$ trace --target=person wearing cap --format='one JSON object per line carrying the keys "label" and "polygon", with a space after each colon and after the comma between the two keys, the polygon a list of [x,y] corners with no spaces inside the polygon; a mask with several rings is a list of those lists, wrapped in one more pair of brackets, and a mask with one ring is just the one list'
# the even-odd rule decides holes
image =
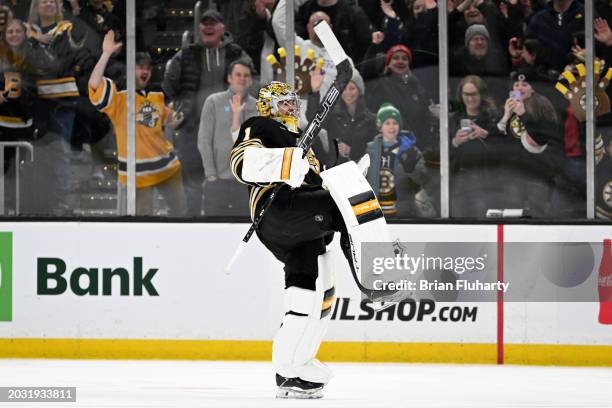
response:
{"label": "person wearing cap", "polygon": [[528,72],[518,71],[512,73],[510,95],[504,105],[504,113],[497,126],[500,131],[507,136],[500,152],[505,158],[502,162],[504,169],[509,171],[504,173],[502,184],[512,192],[506,198],[519,208],[529,208],[532,216],[550,216],[549,207],[554,186],[554,178],[559,173],[563,152],[563,141],[561,124],[554,106],[546,97],[536,92],[537,78]]}
{"label": "person wearing cap", "polygon": [[371,112],[367,107],[365,101],[365,89],[363,80],[357,70],[354,70],[352,79],[348,83],[341,96],[341,98],[338,102],[327,125],[328,135],[332,140],[337,138],[338,142],[339,164],[349,160],[358,161],[364,155],[367,143],[371,141],[377,130],[376,123],[376,115]]}
{"label": "person wearing cap", "polygon": [[202,206],[202,184],[205,178],[202,160],[197,145],[197,138],[200,116],[205,99],[213,93],[220,92],[226,88],[225,81],[227,69],[232,62],[239,59],[252,65],[251,59],[233,39],[231,34],[225,31],[223,16],[217,10],[209,9],[201,15],[199,26],[198,41],[185,47],[172,57],[167,66],[161,87],[177,109],[184,114],[185,120],[180,129],[175,131],[176,147],[183,166],[183,179],[187,200],[187,216],[201,216]]}
{"label": "person wearing cap", "polygon": [[[181,175],[181,164],[174,151],[173,145],[164,136],[164,127],[175,128],[182,120],[182,114],[176,114],[166,106],[163,93],[159,92],[147,92],[146,88],[151,77],[151,59],[148,53],[137,52],[136,57],[136,127],[136,215],[153,215],[153,189],[161,194],[168,206],[170,216],[183,216],[185,211],[185,200]],[[126,127],[127,103],[127,90],[118,90],[115,82],[103,76],[110,57],[121,49],[123,43],[115,42],[115,32],[110,29],[104,37],[101,55],[89,79],[89,99],[96,108],[107,115],[113,124],[117,140],[118,178],[122,186],[121,193],[125,193],[127,181],[127,131]]]}
{"label": "person wearing cap", "polygon": [[370,157],[371,164],[367,173],[366,178],[377,196],[385,216],[417,216],[414,200],[414,194],[426,183],[425,159],[416,145],[416,136],[411,132],[403,130],[403,120],[399,110],[390,103],[383,103],[377,113],[377,125],[379,133],[367,146],[366,151]]}

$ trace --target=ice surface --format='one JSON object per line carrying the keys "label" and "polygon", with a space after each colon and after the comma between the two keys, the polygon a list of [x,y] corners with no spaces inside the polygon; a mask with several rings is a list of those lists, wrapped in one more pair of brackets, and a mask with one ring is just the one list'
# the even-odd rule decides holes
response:
{"label": "ice surface", "polygon": [[[172,361],[22,360],[0,359],[0,386],[77,386],[77,403],[51,403],[51,407],[169,407],[184,408],[267,407],[368,408],[389,407],[393,408],[408,407],[422,408],[443,407],[475,408],[510,407],[581,407],[612,407],[612,368],[584,368],[472,365],[382,364],[350,363],[330,363],[335,376],[327,387],[324,400],[275,400],[274,370],[269,362]],[[0,407],[42,407],[41,403],[0,403]]]}

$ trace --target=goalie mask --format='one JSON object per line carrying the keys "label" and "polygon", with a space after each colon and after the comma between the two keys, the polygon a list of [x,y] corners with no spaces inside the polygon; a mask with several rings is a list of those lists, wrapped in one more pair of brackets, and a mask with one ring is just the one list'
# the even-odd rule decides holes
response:
{"label": "goalie mask", "polygon": [[293,132],[297,132],[298,128],[299,100],[296,94],[288,84],[274,81],[267,86],[260,89],[257,104],[258,114],[263,117],[269,117],[274,120],[283,124],[288,129]]}

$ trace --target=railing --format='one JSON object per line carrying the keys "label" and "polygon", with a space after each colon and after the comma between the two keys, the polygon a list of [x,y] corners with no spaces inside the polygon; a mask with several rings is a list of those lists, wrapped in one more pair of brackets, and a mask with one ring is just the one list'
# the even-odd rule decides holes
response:
{"label": "railing", "polygon": [[15,196],[16,194],[15,211],[16,214],[20,214],[20,149],[23,148],[30,152],[30,161],[34,161],[34,149],[32,143],[21,141],[16,142],[0,142],[0,167],[3,171],[0,175],[0,214],[5,216],[5,177],[4,172],[5,150],[6,147],[16,147],[15,159],[16,179],[15,178],[16,189]]}

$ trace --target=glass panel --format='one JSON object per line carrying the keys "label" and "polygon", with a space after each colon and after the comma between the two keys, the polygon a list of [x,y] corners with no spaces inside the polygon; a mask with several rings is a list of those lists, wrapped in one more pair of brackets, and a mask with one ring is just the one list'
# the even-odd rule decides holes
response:
{"label": "glass panel", "polygon": [[[568,119],[568,103],[555,86],[559,75],[568,65],[576,67],[580,55],[573,46],[584,45],[584,7],[581,2],[572,0],[546,2],[532,1],[506,1],[477,0],[451,2],[449,18],[450,88],[449,97],[452,109],[449,117],[451,174],[450,187],[452,217],[485,217],[490,209],[517,209],[513,216],[528,216],[536,218],[582,218],[586,217],[584,151],[569,154],[567,141],[572,135],[577,138],[585,127]],[[489,216],[501,216],[500,212],[492,211]]]}
{"label": "glass panel", "polygon": [[[368,125],[358,125],[344,102],[340,104],[340,116],[333,121],[339,128],[336,138],[355,143],[348,156],[355,160],[364,150],[369,153],[372,163],[367,177],[378,196],[388,219],[401,218],[427,218],[438,217],[440,212],[439,162],[438,51],[438,10],[435,2],[418,0],[413,2],[362,2],[373,26],[373,35],[363,39],[364,54],[354,54],[353,57],[365,82],[365,106],[361,101],[357,106],[362,112],[359,120]],[[347,101],[346,90],[342,100]]]}
{"label": "glass panel", "polygon": [[611,7],[608,2],[596,1],[595,6],[595,15],[599,16],[594,23],[596,65],[598,60],[601,71],[595,78],[595,92],[596,102],[595,106],[596,122],[594,146],[595,154],[595,180],[594,191],[595,219],[612,220],[612,116],[610,112],[610,98],[612,91],[609,85],[609,81],[612,76],[611,64],[612,60],[612,33],[610,29]]}
{"label": "glass panel", "polygon": [[[1,45],[0,76],[2,94],[0,102],[0,137],[5,148],[4,161],[5,172],[4,197],[3,213],[7,215],[15,214],[53,216],[94,215],[116,215],[116,171],[114,167],[114,141],[109,120],[93,106],[88,95],[88,79],[101,52],[102,34],[109,29],[116,30],[118,39],[124,37],[125,18],[120,8],[108,10],[106,3],[81,5],[77,1],[63,2],[59,0],[33,0],[30,7],[25,7],[31,2],[5,2],[0,12],[0,27],[4,40]],[[113,75],[121,76],[121,54],[112,58]],[[23,142],[16,152],[15,142]]]}
{"label": "glass panel", "polygon": [[[138,174],[137,213],[176,216],[235,216],[246,217],[248,213],[248,199],[246,187],[236,182],[229,169],[229,154],[241,123],[256,112],[255,99],[248,94],[252,84],[259,84],[256,74],[260,68],[260,55],[269,11],[255,9],[251,2],[228,1],[224,2],[197,2],[192,1],[138,2],[137,32],[139,36],[139,51],[148,51],[152,58],[152,78],[147,91],[163,91],[163,102],[171,108],[159,108],[160,120],[164,125],[164,134],[157,134],[158,139],[166,138],[168,142],[155,146],[148,144],[144,138],[137,137],[138,163],[147,161],[148,171],[146,176]],[[251,56],[257,57],[255,65]],[[161,158],[154,165],[154,158]]]}

